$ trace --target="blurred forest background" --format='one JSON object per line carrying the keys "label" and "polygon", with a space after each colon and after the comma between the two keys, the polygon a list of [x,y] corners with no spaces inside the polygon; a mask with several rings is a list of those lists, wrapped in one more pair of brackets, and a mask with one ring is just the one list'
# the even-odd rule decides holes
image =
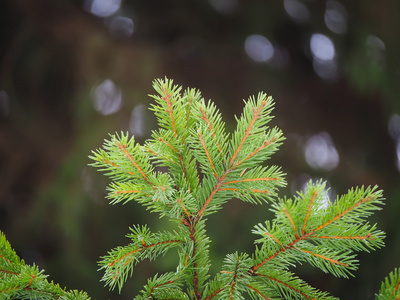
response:
{"label": "blurred forest background", "polygon": [[[281,191],[281,196],[291,196],[309,180],[323,178],[329,182],[331,200],[353,186],[378,184],[387,199],[383,210],[371,218],[372,223],[378,222],[379,228],[387,232],[386,247],[373,253],[360,255],[360,268],[351,279],[339,279],[307,266],[300,266],[293,271],[313,285],[344,299],[373,299],[384,277],[396,267],[400,267],[400,114],[400,1],[328,0],[241,1],[237,0],[152,1],[92,0],[7,0],[1,2],[0,22],[0,227],[18,253],[28,263],[37,263],[55,281],[68,288],[85,290],[95,299],[131,299],[151,275],[175,268],[177,258],[173,251],[155,263],[146,262],[139,265],[121,293],[103,288],[96,261],[111,248],[128,243],[128,226],[148,223],[154,231],[172,225],[134,203],[110,206],[105,198],[106,178],[87,165],[91,151],[99,147],[108,133],[129,131],[142,143],[156,126],[154,117],[147,110],[152,79],[167,76],[185,87],[195,87],[201,90],[204,97],[215,101],[229,125],[234,128],[234,116],[241,113],[244,99],[263,90],[273,96],[276,102],[273,124],[282,128],[287,139],[279,152],[267,163],[281,165],[287,174],[288,187]],[[209,218],[213,272],[217,272],[226,253],[253,250],[252,226],[271,217],[268,205],[254,206],[233,200],[219,213]]]}

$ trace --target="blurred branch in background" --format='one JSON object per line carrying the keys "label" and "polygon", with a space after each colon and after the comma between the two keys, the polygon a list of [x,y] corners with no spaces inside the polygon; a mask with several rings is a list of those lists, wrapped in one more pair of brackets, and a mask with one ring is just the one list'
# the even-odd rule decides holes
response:
{"label": "blurred branch in background", "polygon": [[[98,281],[96,261],[108,249],[127,242],[116,239],[133,223],[144,223],[149,216],[136,206],[108,207],[103,192],[106,183],[86,167],[90,150],[99,146],[109,131],[129,131],[139,139],[146,140],[155,124],[147,110],[152,79],[167,75],[180,84],[200,88],[206,98],[212,98],[232,122],[244,103],[231,101],[262,91],[272,94],[277,103],[275,122],[282,128],[287,139],[276,161],[288,174],[289,188],[281,194],[289,194],[312,178],[323,178],[329,181],[331,198],[354,185],[379,184],[388,200],[384,211],[377,216],[388,235],[386,248],[362,260],[355,279],[345,281],[328,279],[314,270],[303,270],[312,285],[354,299],[366,299],[377,290],[383,277],[399,264],[400,237],[396,220],[400,205],[399,173],[400,169],[400,84],[400,43],[398,36],[400,5],[399,1],[302,1],[298,0],[266,1],[213,0],[199,1],[41,0],[37,1],[11,0],[2,4],[0,18],[0,227],[21,256],[29,263],[35,261],[63,286],[87,290],[94,299],[128,299],[156,270],[142,265],[143,279],[139,279],[120,296],[107,293]],[[218,269],[222,257],[231,250],[248,251],[239,245],[252,243],[248,236],[255,219],[264,220],[267,209],[252,208],[239,203],[223,213],[223,217],[241,219],[236,228],[225,229],[221,225],[212,235],[226,238],[224,243],[215,245],[213,261]],[[177,257],[166,257],[164,269],[168,269]],[[210,226],[222,222],[211,217]],[[161,227],[164,223],[154,220]]]}

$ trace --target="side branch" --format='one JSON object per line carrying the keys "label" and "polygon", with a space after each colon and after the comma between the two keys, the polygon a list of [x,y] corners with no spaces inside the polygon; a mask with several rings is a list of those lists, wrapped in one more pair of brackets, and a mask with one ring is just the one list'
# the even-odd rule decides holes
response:
{"label": "side branch", "polygon": [[273,235],[268,232],[265,232],[265,235],[270,237],[274,240],[281,246],[282,246],[282,245],[278,238],[277,238]]}
{"label": "side branch", "polygon": [[247,287],[255,292],[261,297],[264,299],[269,300],[271,299],[267,297],[263,294],[257,289],[250,285],[246,285]]}
{"label": "side branch", "polygon": [[[196,295],[197,299],[200,299],[201,296],[198,289],[199,289],[199,280],[198,276],[199,276],[197,269],[198,265],[197,260],[194,260],[193,267],[194,268],[193,275],[193,286],[194,294]],[[190,239],[191,239],[193,243],[193,247],[192,254],[193,259],[195,258],[197,251],[197,246],[196,248],[197,242],[195,234],[195,228],[196,224],[192,225],[190,224],[192,223],[188,223],[189,227],[190,235]]]}
{"label": "side branch", "polygon": [[259,115],[262,110],[266,104],[266,100],[264,99],[261,104],[259,108],[256,110],[253,109],[254,113],[253,117],[247,129],[246,130],[244,135],[239,146],[237,148],[234,154],[231,158],[230,161],[230,162],[232,166],[239,153],[244,143],[250,134],[252,128],[254,124],[259,117]]}
{"label": "side branch", "polygon": [[241,161],[236,163],[233,167],[234,168],[238,167],[239,166],[261,151],[263,149],[268,146],[274,142],[278,139],[278,136],[276,136],[271,139],[272,140],[267,140],[259,147],[252,152],[245,158]]}
{"label": "side branch", "polygon": [[225,179],[226,175],[228,174],[230,170],[228,170],[224,175],[220,177],[217,184],[212,191],[205,202],[201,208],[198,213],[197,220],[199,220],[202,216],[205,210],[213,198],[216,193],[217,192],[219,191],[222,184]]}
{"label": "side branch", "polygon": [[346,267],[349,265],[345,263],[343,263],[339,262],[341,261],[335,260],[330,258],[313,252],[303,249],[299,249],[294,247],[294,249],[302,251],[313,256],[315,256],[322,259],[331,262],[329,263],[340,265]]}
{"label": "side branch", "polygon": [[283,210],[285,214],[289,220],[293,228],[295,233],[295,237],[298,238],[297,231],[296,233],[297,229],[294,223],[294,222],[286,208],[283,209]]}
{"label": "side branch", "polygon": [[177,137],[177,132],[175,127],[175,123],[173,115],[172,107],[170,99],[172,95],[173,94],[168,94],[167,89],[163,84],[162,90],[163,88],[164,97],[161,98],[165,101],[166,101],[167,106],[169,115],[171,120],[171,123],[173,131],[175,137]]}
{"label": "side branch", "polygon": [[120,194],[135,193],[141,193],[144,191],[138,190],[121,190],[117,191],[114,191],[114,194]]}
{"label": "side branch", "polygon": [[205,111],[200,107],[200,111],[202,115],[201,119],[205,121],[211,133],[218,148],[219,153],[222,159],[223,157],[223,155],[222,150],[219,143],[218,142],[214,129]]}
{"label": "side branch", "polygon": [[124,153],[127,158],[132,162],[135,167],[140,173],[145,180],[148,181],[147,176],[144,172],[136,162],[131,155],[126,149],[126,145],[124,145],[121,143],[117,143],[117,144],[119,147]]}
{"label": "side branch", "polygon": [[264,276],[271,280],[276,282],[298,293],[304,297],[308,299],[316,300],[316,299],[311,297],[297,289],[293,287],[282,281],[267,275],[258,274],[256,275]]}
{"label": "side branch", "polygon": [[296,240],[289,244],[279,249],[278,251],[266,258],[262,261],[250,269],[251,274],[254,274],[256,270],[263,266],[265,264],[272,259],[278,256],[279,254],[292,248],[294,248],[294,245],[298,243],[303,238],[297,238]]}
{"label": "side branch", "polygon": [[369,201],[373,200],[374,198],[370,197],[372,198],[364,198],[359,201],[352,206],[347,209],[330,220],[314,229],[312,233],[313,233],[322,229],[329,225],[343,216],[350,211],[354,209],[360,205]]}
{"label": "side branch", "polygon": [[170,148],[176,153],[178,153],[178,151],[169,143],[164,139],[161,137],[158,138],[158,139],[165,144]]}
{"label": "side branch", "polygon": [[267,182],[271,181],[275,181],[280,179],[281,178],[276,178],[266,177],[264,178],[252,178],[236,180],[231,181],[222,183],[222,184],[226,185],[230,184],[246,182],[259,181],[267,181]]}
{"label": "side branch", "polygon": [[[135,253],[140,252],[149,248],[150,248],[165,244],[180,243],[183,241],[179,240],[171,240],[169,241],[164,241],[152,244],[147,245],[145,244],[137,249],[134,250],[129,252],[118,258],[109,263],[109,267],[110,267],[119,262],[128,256],[129,256]],[[131,257],[126,264],[132,259]]]}
{"label": "side branch", "polygon": [[[112,166],[116,168],[120,168],[116,163],[106,159],[107,158],[101,157],[100,159],[107,164]],[[126,173],[131,175],[135,175],[135,173],[134,172],[126,171]]]}
{"label": "side branch", "polygon": [[237,273],[238,265],[236,265],[236,266],[233,279],[231,283],[231,285],[229,299],[233,299],[232,298],[234,292],[234,289],[236,285],[237,279],[238,274]]}
{"label": "side branch", "polygon": [[213,171],[215,177],[218,179],[218,174],[217,174],[213,163],[209,153],[206,146],[202,135],[199,129],[198,133],[200,140],[201,143],[205,152],[211,167]]}
{"label": "side branch", "polygon": [[353,240],[351,239],[358,240],[365,240],[371,238],[371,234],[369,233],[368,235],[364,236],[322,236],[312,235],[311,238],[328,239],[346,239]]}
{"label": "side branch", "polygon": [[157,285],[152,288],[150,294],[152,295],[154,291],[155,290],[160,287],[166,285],[174,283],[176,281],[169,280],[171,281],[167,281],[163,283]]}
{"label": "side branch", "polygon": [[220,288],[218,289],[211,294],[210,296],[205,298],[205,300],[209,300],[214,298],[216,296],[221,292],[224,290],[221,288]]}
{"label": "side branch", "polygon": [[311,199],[310,200],[310,201],[307,213],[305,217],[305,218],[302,230],[302,233],[304,236],[306,227],[307,222],[311,209],[313,205],[313,203],[318,194],[317,191],[314,191],[314,192]]}

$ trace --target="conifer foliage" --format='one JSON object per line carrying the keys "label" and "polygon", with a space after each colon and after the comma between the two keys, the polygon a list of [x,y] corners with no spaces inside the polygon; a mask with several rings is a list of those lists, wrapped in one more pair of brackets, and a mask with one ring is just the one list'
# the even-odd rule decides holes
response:
{"label": "conifer foliage", "polygon": [[36,299],[51,300],[55,299],[66,300],[91,300],[85,292],[71,291],[66,291],[57,284],[47,281],[47,275],[45,275],[43,270],[39,270],[38,266],[34,265],[32,266],[26,265],[24,261],[20,259],[11,246],[2,232],[0,232],[0,299]]}
{"label": "conifer foliage", "polygon": [[[121,290],[138,263],[146,259],[154,260],[168,251],[178,251],[179,259],[176,270],[151,277],[135,299],[245,299],[336,299],[326,292],[316,289],[294,274],[291,269],[297,265],[307,263],[337,277],[349,277],[357,268],[357,252],[374,250],[383,246],[384,233],[368,222],[367,218],[382,207],[382,192],[376,187],[354,188],[330,203],[324,182],[309,183],[306,189],[292,198],[278,199],[277,189],[285,185],[284,174],[278,166],[265,166],[265,161],[276,152],[284,139],[280,129],[267,126],[272,119],[273,99],[262,92],[247,100],[234,133],[228,133],[219,111],[211,101],[205,101],[197,89],[183,89],[168,79],[153,82],[156,94],[151,96],[155,102],[151,107],[157,118],[160,129],[152,133],[152,138],[141,145],[126,133],[115,134],[91,155],[92,165],[103,171],[111,180],[108,197],[113,204],[135,201],[163,217],[175,222],[176,230],[154,232],[147,226],[134,225],[127,236],[131,243],[113,249],[100,259],[99,265],[104,275],[102,279],[108,287]],[[255,204],[267,203],[275,215],[273,219],[255,225],[252,232],[255,236],[255,250],[253,254],[235,252],[226,256],[221,270],[212,279],[210,273],[209,240],[206,226],[207,216],[220,210],[223,204],[236,199]],[[46,279],[46,275],[35,266],[27,266],[14,252],[2,233],[0,239],[0,297],[14,299],[89,299],[85,292],[68,292]],[[384,281],[376,299],[399,299],[400,276],[398,268]]]}
{"label": "conifer foliage", "polygon": [[[265,166],[264,162],[276,151],[283,140],[282,132],[277,128],[268,127],[273,107],[273,99],[262,92],[245,102],[243,113],[237,120],[237,127],[232,134],[228,133],[219,111],[211,101],[205,101],[196,89],[183,90],[169,79],[154,81],[154,88],[157,94],[152,96],[155,101],[151,108],[157,117],[160,129],[152,133],[152,138],[141,146],[125,133],[112,135],[91,158],[95,161],[93,165],[106,173],[112,179],[108,196],[112,203],[126,203],[134,199],[151,210],[176,222],[176,232],[153,232],[146,226],[133,226],[128,236],[131,240],[131,244],[111,250],[99,263],[104,272],[103,279],[108,286],[121,289],[137,263],[147,258],[153,259],[173,248],[179,252],[179,263],[176,271],[151,278],[136,299],[242,299],[247,294],[256,299],[280,298],[285,299],[330,299],[329,295],[312,287],[289,271],[290,267],[306,262],[337,277],[348,277],[357,267],[356,252],[373,250],[383,246],[384,233],[366,221],[367,217],[380,208],[383,194],[375,187],[353,189],[325,208],[327,196],[324,183],[309,184],[305,192],[299,194],[293,199],[276,199],[277,189],[285,185],[284,175],[280,168],[275,166]],[[211,280],[209,273],[209,240],[206,229],[207,216],[218,211],[224,203],[234,198],[251,203],[271,203],[276,219],[255,226],[253,232],[257,236],[254,254],[234,253],[226,256],[222,270]]]}

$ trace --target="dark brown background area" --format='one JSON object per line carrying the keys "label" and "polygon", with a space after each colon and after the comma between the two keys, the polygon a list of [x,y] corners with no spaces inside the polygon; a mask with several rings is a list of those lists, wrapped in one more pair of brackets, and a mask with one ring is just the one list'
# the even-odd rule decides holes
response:
{"label": "dark brown background area", "polygon": [[[287,139],[270,163],[281,165],[287,174],[288,188],[281,191],[281,195],[289,196],[304,183],[304,178],[324,178],[338,195],[344,193],[352,186],[377,184],[385,191],[386,203],[385,208],[370,220],[387,232],[386,247],[371,254],[360,254],[360,268],[352,279],[338,279],[304,265],[293,270],[312,284],[344,299],[373,299],[382,279],[393,269],[400,266],[400,226],[398,220],[400,209],[400,180],[398,162],[400,156],[400,121],[396,122],[400,109],[400,2],[391,0],[377,1],[315,1],[309,0],[264,1],[217,0],[209,1],[122,1],[119,6],[117,0],[10,0],[2,2],[0,12],[0,227],[21,257],[44,268],[51,279],[70,289],[84,289],[95,299],[131,299],[150,275],[175,268],[176,257],[172,252],[155,264],[145,262],[138,267],[120,295],[103,288],[96,263],[110,248],[130,242],[124,237],[130,225],[148,223],[153,230],[172,226],[165,220],[159,220],[134,202],[121,206],[109,206],[105,200],[107,180],[88,166],[90,151],[100,146],[110,132],[131,130],[132,112],[138,105],[149,105],[152,79],[167,76],[186,87],[198,87],[206,99],[212,98],[220,108],[230,128],[235,127],[233,115],[240,115],[244,99],[262,90],[273,96],[276,102],[273,124],[282,128]],[[251,252],[253,240],[250,230],[257,223],[271,217],[267,205],[256,207],[233,200],[216,216],[210,216],[208,229],[213,242],[211,249],[215,274],[225,255],[237,250]],[[340,158],[337,167],[327,170],[311,167],[305,159],[304,150],[310,138],[323,132],[329,135]],[[312,34],[322,34],[330,39],[336,48],[334,62],[337,72],[333,79],[322,78],[314,70],[315,56],[309,46]],[[267,62],[256,62],[245,51],[246,38],[255,34],[265,37],[274,45],[275,56]],[[105,115],[94,109],[95,90],[107,80],[112,85],[110,102],[120,92],[123,104],[115,113]],[[327,8],[339,8],[345,29],[342,33],[332,32],[325,20]],[[156,125],[151,114],[144,114],[144,130],[138,141],[143,142]],[[118,8],[113,14],[98,16],[94,5],[112,4]]]}

